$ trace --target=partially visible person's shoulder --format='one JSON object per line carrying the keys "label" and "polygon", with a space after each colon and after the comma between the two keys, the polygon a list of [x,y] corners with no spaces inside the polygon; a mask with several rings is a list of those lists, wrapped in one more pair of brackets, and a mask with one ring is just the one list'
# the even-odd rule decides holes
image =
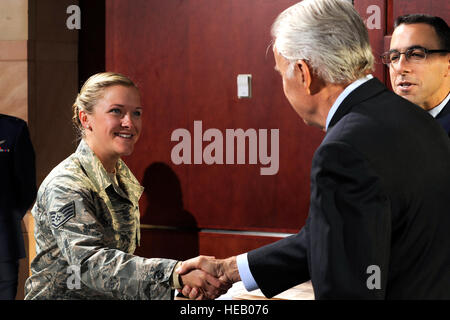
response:
{"label": "partially visible person's shoulder", "polygon": [[27,124],[26,123],[23,119],[21,119],[13,116],[2,114],[0,114],[0,128],[2,128],[4,130],[8,130],[12,128],[19,128]]}
{"label": "partially visible person's shoulder", "polygon": [[389,91],[385,90],[375,97],[366,100],[356,105],[332,127],[323,140],[322,145],[335,142],[344,143],[363,153],[369,158],[385,154],[396,154],[403,151],[412,149],[418,146],[433,140],[441,140],[442,144],[447,143],[448,138],[443,139],[438,137],[442,135],[442,130],[433,117],[416,105],[397,95]]}
{"label": "partially visible person's shoulder", "polygon": [[335,129],[332,135],[336,139],[364,140],[366,141],[374,139],[381,140],[391,140],[396,137],[401,136],[413,136],[417,135],[418,131],[434,130],[438,130],[438,126],[430,115],[418,106],[399,96],[392,92],[386,90],[375,97],[362,102],[356,106],[335,125]]}
{"label": "partially visible person's shoulder", "polygon": [[4,114],[0,114],[0,121],[3,121],[13,123],[25,123],[25,121],[24,120],[14,116]]}
{"label": "partially visible person's shoulder", "polygon": [[375,104],[368,108],[366,103],[363,104],[368,112],[371,112],[375,117],[375,115],[382,119],[401,119],[407,117],[407,120],[410,121],[409,117],[417,118],[418,117],[420,121],[427,121],[432,120],[432,117],[425,111],[417,105],[398,95],[391,91],[385,91],[379,95],[379,103]]}

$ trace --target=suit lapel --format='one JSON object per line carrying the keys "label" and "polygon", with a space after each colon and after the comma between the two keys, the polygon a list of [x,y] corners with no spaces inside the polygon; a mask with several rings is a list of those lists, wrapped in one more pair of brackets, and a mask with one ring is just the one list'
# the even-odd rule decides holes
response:
{"label": "suit lapel", "polygon": [[439,113],[436,117],[436,119],[437,119],[449,116],[450,114],[450,100]]}
{"label": "suit lapel", "polygon": [[358,87],[347,96],[338,108],[336,112],[333,116],[328,127],[328,131],[343,117],[350,112],[353,107],[387,89],[376,77],[364,83]]}
{"label": "suit lapel", "polygon": [[442,125],[444,129],[450,137],[450,100],[436,117],[436,120]]}

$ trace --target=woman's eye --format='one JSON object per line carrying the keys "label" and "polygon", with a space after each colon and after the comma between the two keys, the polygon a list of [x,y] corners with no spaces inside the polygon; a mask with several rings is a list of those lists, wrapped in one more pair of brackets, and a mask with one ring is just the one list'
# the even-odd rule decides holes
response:
{"label": "woman's eye", "polygon": [[140,112],[142,111],[135,111],[134,114],[135,116],[140,117],[142,113]]}
{"label": "woman's eye", "polygon": [[112,109],[108,112],[113,113],[120,114],[121,113],[120,109],[116,108]]}

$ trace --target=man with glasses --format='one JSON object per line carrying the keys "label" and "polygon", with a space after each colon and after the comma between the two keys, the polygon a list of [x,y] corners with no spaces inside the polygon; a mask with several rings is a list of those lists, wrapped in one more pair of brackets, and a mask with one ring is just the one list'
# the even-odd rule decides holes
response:
{"label": "man with glasses", "polygon": [[399,16],[394,23],[395,29],[392,35],[390,50],[382,55],[382,61],[389,66],[391,83],[395,93],[420,106],[439,121],[450,136],[450,74],[449,70],[450,64],[450,34],[448,25],[442,18],[419,14]]}

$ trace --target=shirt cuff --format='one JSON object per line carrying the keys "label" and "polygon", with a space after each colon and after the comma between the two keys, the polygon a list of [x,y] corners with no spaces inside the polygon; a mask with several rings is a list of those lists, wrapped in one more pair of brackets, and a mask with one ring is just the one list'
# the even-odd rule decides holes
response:
{"label": "shirt cuff", "polygon": [[180,260],[175,266],[173,269],[172,274],[170,278],[170,284],[172,289],[180,289],[184,286],[183,285],[181,282],[180,276],[175,270],[180,266],[182,262]]}
{"label": "shirt cuff", "polygon": [[240,277],[247,291],[250,291],[258,289],[259,287],[256,282],[250,270],[248,262],[247,253],[243,253],[245,254],[238,255],[236,259],[236,261]]}

